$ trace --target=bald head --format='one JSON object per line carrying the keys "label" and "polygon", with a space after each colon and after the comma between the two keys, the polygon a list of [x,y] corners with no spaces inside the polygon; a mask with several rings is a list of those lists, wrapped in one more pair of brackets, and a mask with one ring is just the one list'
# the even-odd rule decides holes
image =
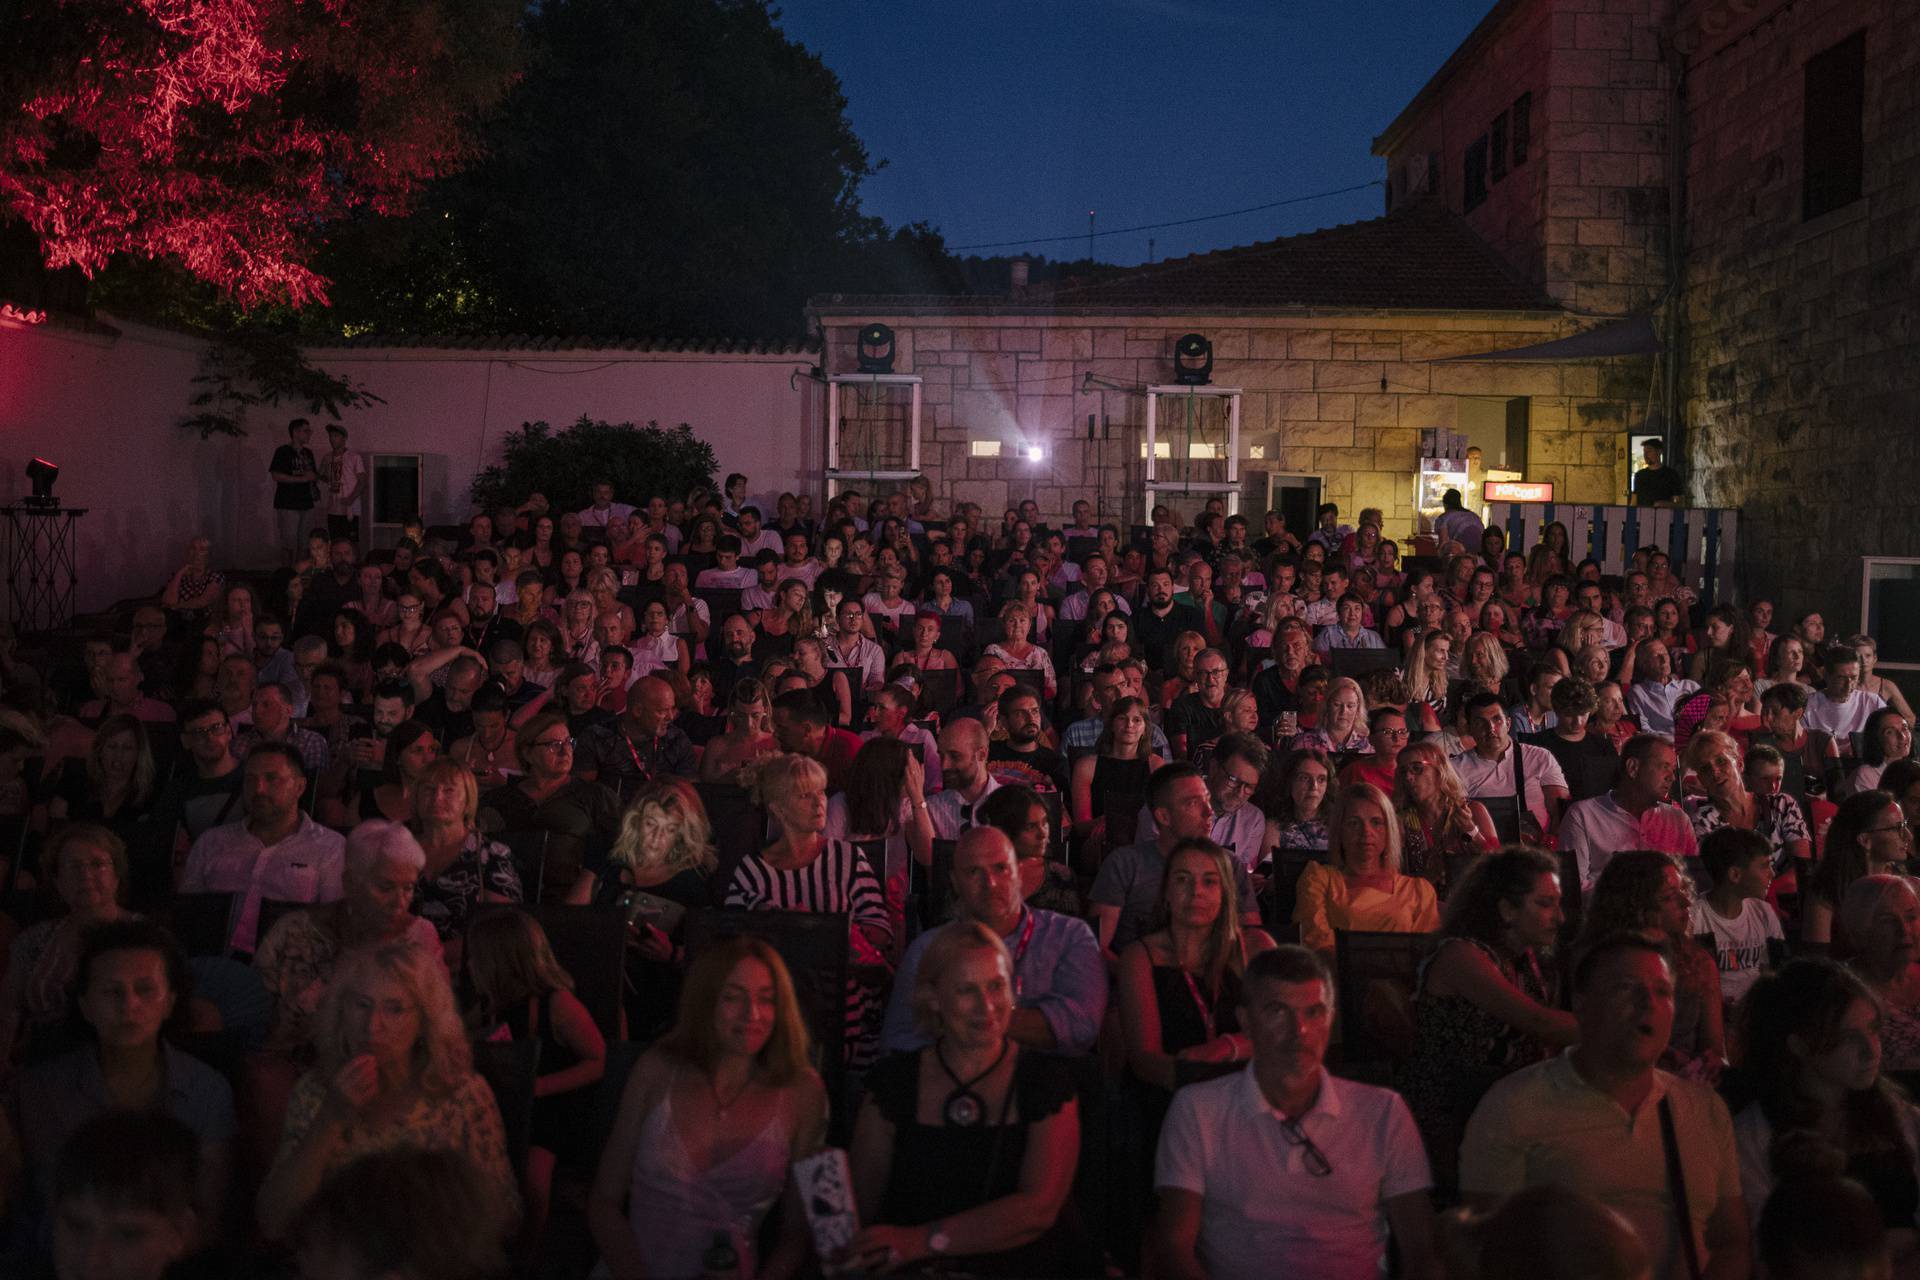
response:
{"label": "bald head", "polygon": [[985,784],[988,739],[984,724],[971,718],[961,718],[953,721],[942,730],[938,740],[938,746],[944,787],[974,798]]}
{"label": "bald head", "polygon": [[649,675],[635,682],[628,694],[628,712],[639,728],[650,735],[662,732],[672,720],[676,709],[676,697],[673,687],[661,677]]}

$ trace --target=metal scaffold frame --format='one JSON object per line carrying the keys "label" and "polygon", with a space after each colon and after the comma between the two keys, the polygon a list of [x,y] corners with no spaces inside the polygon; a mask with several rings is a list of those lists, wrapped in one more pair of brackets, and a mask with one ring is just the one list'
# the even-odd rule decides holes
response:
{"label": "metal scaffold frame", "polygon": [[[1240,503],[1239,474],[1242,388],[1207,385],[1158,384],[1146,388],[1146,407],[1144,484],[1147,510],[1151,511],[1157,495],[1166,493],[1220,495],[1225,498],[1228,514],[1238,514]],[[1226,481],[1209,482],[1161,480],[1157,478],[1156,444],[1159,428],[1159,404],[1162,399],[1225,399],[1227,403]],[[1191,471],[1193,460],[1190,456],[1182,460],[1187,470]]]}
{"label": "metal scaffold frame", "polygon": [[[828,378],[826,496],[830,502],[844,482],[904,482],[921,476],[922,378],[918,375],[900,374],[844,373]],[[841,411],[843,387],[889,387],[902,386],[910,389],[908,432],[908,468],[904,470],[843,468],[841,456]]]}

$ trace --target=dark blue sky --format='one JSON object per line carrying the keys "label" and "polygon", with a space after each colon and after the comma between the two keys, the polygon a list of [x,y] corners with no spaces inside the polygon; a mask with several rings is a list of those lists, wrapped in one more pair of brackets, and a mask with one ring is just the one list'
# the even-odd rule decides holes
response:
{"label": "dark blue sky", "polygon": [[[781,8],[782,29],[821,56],[843,83],[853,124],[874,158],[889,164],[863,187],[864,208],[894,224],[924,219],[941,229],[951,246],[1071,234],[1076,241],[1020,246],[1055,258],[1084,256],[1088,209],[1109,229],[1233,210],[1378,179],[1383,173],[1368,145],[1492,6],[1489,0],[980,0],[790,0]],[[1122,264],[1146,260],[1150,235],[1160,259],[1376,216],[1384,205],[1380,187],[1193,226],[1099,238],[1096,256]]]}

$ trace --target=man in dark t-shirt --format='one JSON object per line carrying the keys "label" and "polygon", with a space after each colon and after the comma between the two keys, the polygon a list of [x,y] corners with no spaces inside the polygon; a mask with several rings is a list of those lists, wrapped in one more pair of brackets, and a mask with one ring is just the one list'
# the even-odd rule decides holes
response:
{"label": "man in dark t-shirt", "polygon": [[288,553],[290,562],[299,560],[305,549],[306,526],[316,502],[317,488],[317,463],[309,444],[313,430],[307,418],[293,418],[288,425],[288,443],[277,447],[270,461],[269,474],[275,485],[273,505],[280,544]]}
{"label": "man in dark t-shirt", "polygon": [[1664,443],[1657,439],[1649,439],[1642,444],[1644,468],[1633,475],[1631,483],[1635,504],[1644,507],[1671,502],[1683,496],[1687,489],[1679,473],[1664,463]]}

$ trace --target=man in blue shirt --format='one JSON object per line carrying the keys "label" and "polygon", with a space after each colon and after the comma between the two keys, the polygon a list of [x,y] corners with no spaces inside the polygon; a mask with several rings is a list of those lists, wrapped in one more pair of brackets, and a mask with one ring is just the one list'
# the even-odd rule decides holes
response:
{"label": "man in blue shirt", "polygon": [[[1090,1051],[1097,1036],[1107,1001],[1107,971],[1090,927],[1078,918],[1025,906],[1016,850],[1007,836],[995,827],[973,827],[961,834],[955,850],[952,871],[956,921],[983,923],[1004,940],[1015,964],[1016,1004],[1008,1034],[1020,1045],[1048,1052],[1074,1054]],[[930,1042],[916,1027],[911,1004],[918,964],[940,929],[923,932],[906,951],[896,977],[882,1032],[882,1049],[909,1052]]]}

